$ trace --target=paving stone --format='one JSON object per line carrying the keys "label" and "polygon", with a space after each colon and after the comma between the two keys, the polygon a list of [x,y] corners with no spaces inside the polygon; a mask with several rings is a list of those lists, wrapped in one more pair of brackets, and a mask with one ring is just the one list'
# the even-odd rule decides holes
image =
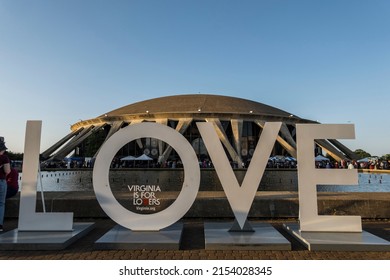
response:
{"label": "paving stone", "polygon": [[[246,250],[242,251],[228,250],[224,251],[204,250],[202,237],[203,225],[199,220],[195,223],[186,227],[183,238],[186,243],[182,244],[179,250],[171,250],[167,251],[159,250],[94,250],[94,242],[116,224],[108,219],[95,219],[96,227],[89,234],[63,250],[57,251],[0,251],[0,260],[82,260],[86,259],[91,260],[129,260],[168,259],[187,260],[191,259],[204,260],[244,259],[271,260],[390,260],[390,252],[315,252],[309,251],[305,248],[293,238],[288,239],[292,244],[292,251],[250,251]],[[390,241],[390,220],[368,220],[363,222],[363,228],[368,231],[386,240]],[[17,219],[6,219],[7,231],[17,227]],[[284,221],[278,220],[273,221],[269,220],[276,228],[280,228]],[[193,244],[191,240],[195,240],[191,235],[196,234],[196,244]],[[87,221],[82,219],[76,222]]]}

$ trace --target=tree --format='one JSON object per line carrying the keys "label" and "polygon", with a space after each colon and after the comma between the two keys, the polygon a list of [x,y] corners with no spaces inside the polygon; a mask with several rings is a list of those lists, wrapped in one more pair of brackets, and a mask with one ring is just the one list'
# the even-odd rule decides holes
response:
{"label": "tree", "polygon": [[87,138],[85,142],[83,144],[82,152],[80,156],[89,157],[93,157],[103,143],[105,139],[106,135],[104,131],[103,130],[99,130],[98,132],[93,134]]}
{"label": "tree", "polygon": [[384,155],[379,159],[386,161],[390,160],[390,154],[386,154]]}
{"label": "tree", "polygon": [[9,151],[7,151],[7,155],[10,160],[23,160],[23,154],[21,153],[16,153]]}
{"label": "tree", "polygon": [[358,156],[359,160],[360,159],[368,157],[372,157],[370,156],[372,155],[362,149],[358,149],[353,152]]}

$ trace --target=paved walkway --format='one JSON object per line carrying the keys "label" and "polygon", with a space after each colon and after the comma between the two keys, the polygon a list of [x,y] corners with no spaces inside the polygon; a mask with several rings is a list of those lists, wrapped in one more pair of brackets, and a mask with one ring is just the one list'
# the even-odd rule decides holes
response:
{"label": "paved walkway", "polygon": [[[95,228],[87,235],[63,250],[57,251],[0,251],[0,260],[138,260],[147,260],[152,259],[161,260],[165,259],[174,260],[186,260],[190,259],[199,260],[229,260],[238,259],[242,260],[253,259],[276,260],[369,260],[373,259],[390,260],[390,252],[313,252],[309,251],[289,235],[282,228],[283,222],[290,222],[296,220],[268,220],[271,224],[287,238],[292,244],[292,251],[241,251],[231,250],[225,251],[211,250],[204,250],[204,244],[203,221],[199,219],[184,220],[185,225],[180,250],[163,251],[153,250],[98,250],[94,249],[94,242],[115,225],[115,223],[109,219],[101,219],[78,219],[74,222],[95,222]],[[390,220],[363,220],[363,229],[384,239],[390,241]],[[5,224],[6,230],[10,230],[17,227],[17,219],[6,219]]]}

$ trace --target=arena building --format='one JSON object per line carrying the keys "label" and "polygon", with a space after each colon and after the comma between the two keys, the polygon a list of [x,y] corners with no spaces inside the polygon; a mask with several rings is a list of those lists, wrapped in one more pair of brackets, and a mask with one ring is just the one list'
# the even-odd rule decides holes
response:
{"label": "arena building", "polygon": [[[96,157],[100,147],[108,138],[123,127],[143,122],[154,122],[169,126],[184,135],[194,148],[200,161],[209,158],[195,122],[211,122],[214,126],[227,154],[236,167],[243,167],[251,158],[265,122],[279,121],[283,123],[273,150],[273,155],[278,155],[296,157],[296,148],[295,125],[299,123],[317,123],[273,107],[253,101],[227,96],[199,94],[182,95],[168,96],[139,102],[122,107],[92,119],[80,121],[72,125],[70,133],[40,155],[47,161],[61,160],[70,155],[82,157]],[[177,156],[170,146],[157,139],[145,138],[129,143],[117,153],[118,158],[130,155],[136,157],[144,154],[153,159],[155,163],[161,163],[171,159],[175,159]],[[317,153],[323,150],[337,161],[356,158],[355,154],[343,144],[336,140],[316,140]]]}

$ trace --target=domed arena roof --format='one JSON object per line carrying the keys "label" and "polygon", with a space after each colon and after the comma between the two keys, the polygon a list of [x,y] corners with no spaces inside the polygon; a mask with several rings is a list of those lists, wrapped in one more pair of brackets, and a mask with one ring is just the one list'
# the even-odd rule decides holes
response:
{"label": "domed arena roof", "polygon": [[[91,119],[79,121],[71,126],[72,132],[41,154],[43,158],[59,159],[63,158],[75,149],[82,150],[82,143],[90,136],[104,130],[106,140],[123,127],[143,122],[155,122],[172,127],[180,133],[184,135],[189,127],[193,126],[198,121],[204,121],[211,122],[218,131],[219,136],[233,161],[242,162],[242,156],[247,157],[253,138],[256,142],[266,122],[282,122],[282,126],[277,139],[278,145],[282,148],[281,152],[296,156],[295,125],[301,123],[317,123],[310,120],[300,118],[288,112],[262,103],[235,97],[206,94],[186,94],[161,97],[130,104]],[[353,158],[353,153],[346,147],[337,141],[329,142],[325,140],[316,140],[317,144],[324,149],[333,157],[337,159],[342,159],[346,157]],[[190,129],[190,136],[198,133]],[[159,157],[169,153],[159,152]]]}
{"label": "domed arena roof", "polygon": [[162,97],[139,102],[128,105],[112,111],[105,114],[99,117],[109,116],[132,115],[145,114],[146,112],[150,114],[188,113],[196,113],[227,114],[250,114],[279,117],[287,117],[292,116],[292,114],[271,106],[245,99],[227,96],[199,94],[189,94],[187,95],[179,95]]}

